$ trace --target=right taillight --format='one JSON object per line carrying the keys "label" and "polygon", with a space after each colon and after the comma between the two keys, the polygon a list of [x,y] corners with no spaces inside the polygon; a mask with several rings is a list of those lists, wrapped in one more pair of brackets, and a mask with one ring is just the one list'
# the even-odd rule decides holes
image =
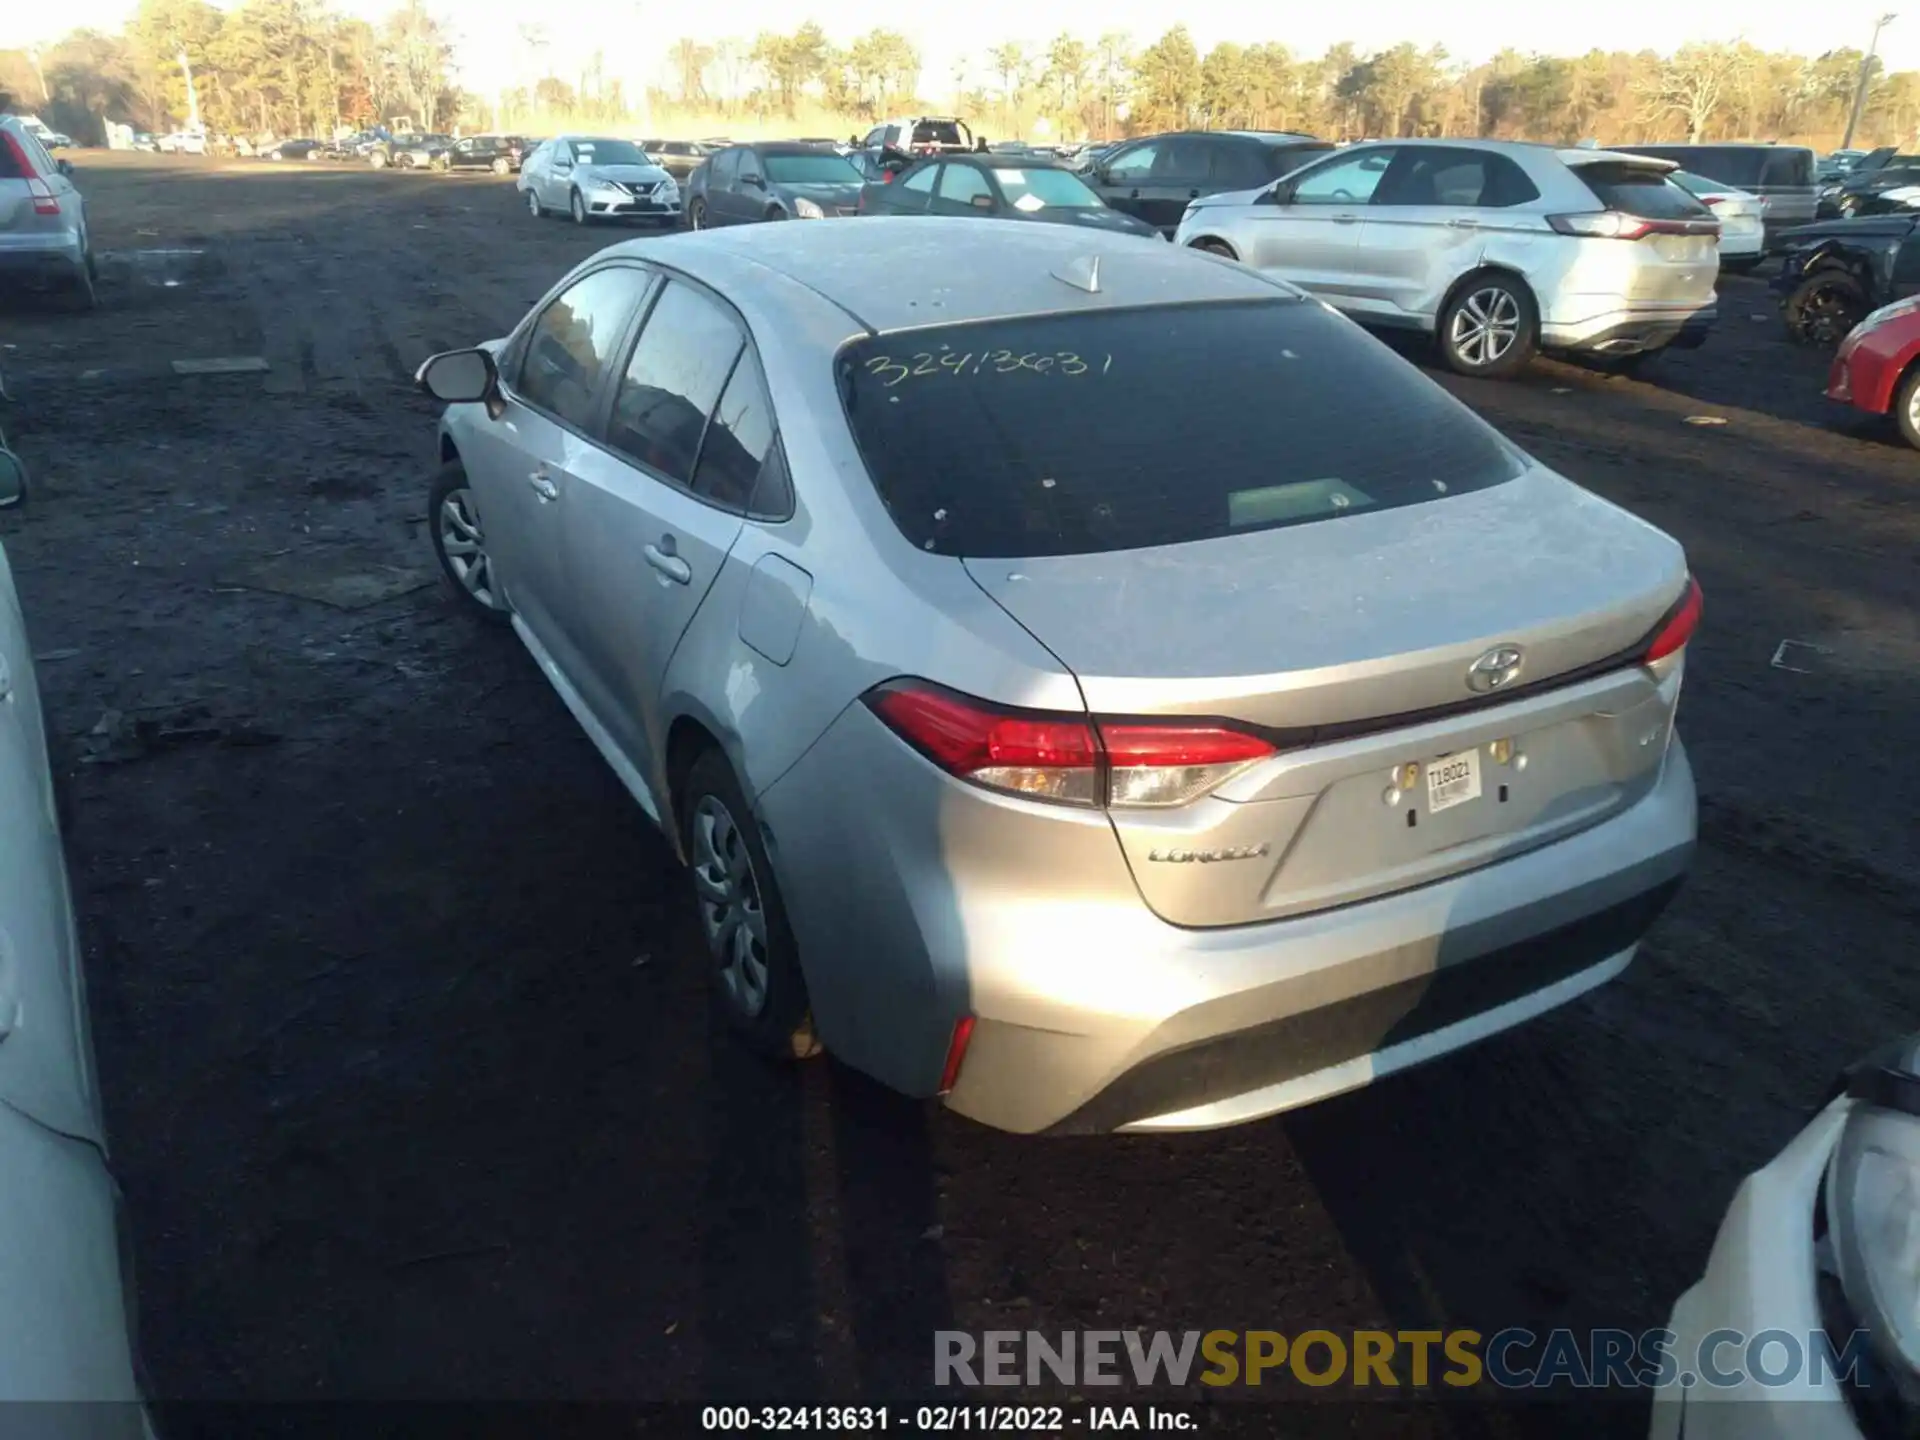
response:
{"label": "right taillight", "polygon": [[45,177],[40,173],[28,152],[17,136],[7,132],[0,132],[0,141],[4,143],[18,175],[26,180],[35,213],[42,215],[59,215],[60,205]]}
{"label": "right taillight", "polygon": [[1713,220],[1683,221],[1649,219],[1615,210],[1606,211],[1551,215],[1546,217],[1551,227],[1559,233],[1584,237],[1635,240],[1654,234],[1718,235],[1718,222]]}
{"label": "right taillight", "polygon": [[1688,644],[1699,624],[1703,611],[1703,593],[1697,581],[1689,575],[1685,591],[1654,631],[1642,661],[1650,665],[1682,649]]}
{"label": "right taillight", "polygon": [[1275,746],[1260,736],[1212,721],[1096,719],[1082,714],[1022,710],[987,703],[923,681],[900,680],[883,685],[864,697],[869,708],[901,738],[949,774],[974,784],[1022,797],[1093,808],[1163,807],[1185,803],[1211,791],[1246,766],[1275,753]]}

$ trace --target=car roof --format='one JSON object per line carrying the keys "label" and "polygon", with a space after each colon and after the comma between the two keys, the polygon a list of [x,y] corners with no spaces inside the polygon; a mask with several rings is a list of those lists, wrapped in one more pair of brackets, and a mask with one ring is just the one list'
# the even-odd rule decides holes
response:
{"label": "car roof", "polygon": [[816,155],[821,153],[826,142],[796,141],[763,141],[744,143],[736,147],[753,151],[763,157],[783,155]]}
{"label": "car roof", "polygon": [[[671,266],[737,300],[750,291],[753,308],[803,308],[806,295],[830,302],[866,328],[879,332],[1027,315],[1163,304],[1297,297],[1298,292],[1251,269],[1143,237],[1092,234],[1070,227],[967,217],[918,217],[910,224],[878,216],[848,218],[824,225],[743,225],[623,244],[615,249]],[[1091,292],[1055,273],[1098,257],[1098,289]],[[784,276],[799,289],[780,302],[765,281],[768,271]]]}

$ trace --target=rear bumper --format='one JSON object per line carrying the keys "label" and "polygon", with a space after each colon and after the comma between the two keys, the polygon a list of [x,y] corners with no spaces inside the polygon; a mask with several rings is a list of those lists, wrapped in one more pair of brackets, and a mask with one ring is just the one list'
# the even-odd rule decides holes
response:
{"label": "rear bumper", "polygon": [[78,229],[70,231],[28,235],[0,236],[0,283],[64,283],[75,279],[85,265],[85,250]]}
{"label": "rear bumper", "polygon": [[[1059,808],[1047,824],[1008,824],[1004,810],[1025,805],[946,780],[857,706],[761,799],[762,817],[823,1040],[844,1061],[912,1095],[933,1095],[956,1020],[971,1014],[976,1024],[948,1106],[984,1123],[1016,1133],[1210,1129],[1257,1119],[1357,1087],[1526,1021],[1618,975],[1689,867],[1696,834],[1695,786],[1683,747],[1674,740],[1656,784],[1639,802],[1595,827],[1494,864],[1392,895],[1262,924],[1193,929],[1168,924],[1142,904],[1105,815]],[[846,809],[847,777],[859,774],[861,797],[887,797]]]}
{"label": "rear bumper", "polygon": [[1655,351],[1671,346],[1678,348],[1697,348],[1704,344],[1718,317],[1715,306],[1694,310],[1669,308],[1625,309],[1572,326],[1542,325],[1542,346],[1548,349],[1604,354],[1628,354]]}

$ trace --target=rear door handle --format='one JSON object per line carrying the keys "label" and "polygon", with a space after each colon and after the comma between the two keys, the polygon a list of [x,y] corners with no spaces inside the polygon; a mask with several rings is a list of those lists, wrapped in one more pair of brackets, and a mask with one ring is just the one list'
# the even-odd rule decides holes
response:
{"label": "rear door handle", "polygon": [[1356,223],[1359,217],[1351,214],[1337,214],[1332,217],[1333,223],[1345,225],[1348,224]]}
{"label": "rear door handle", "polygon": [[684,585],[690,583],[692,572],[689,564],[672,552],[674,543],[671,536],[664,536],[660,545],[648,544],[644,550],[645,559],[652,568],[676,583]]}
{"label": "rear door handle", "polygon": [[532,473],[528,478],[530,485],[542,501],[550,502],[559,499],[559,489],[547,473],[543,470]]}
{"label": "rear door handle", "polygon": [[1446,222],[1450,227],[1464,229],[1476,229],[1481,228],[1481,223],[1477,220],[1466,218],[1455,218]]}

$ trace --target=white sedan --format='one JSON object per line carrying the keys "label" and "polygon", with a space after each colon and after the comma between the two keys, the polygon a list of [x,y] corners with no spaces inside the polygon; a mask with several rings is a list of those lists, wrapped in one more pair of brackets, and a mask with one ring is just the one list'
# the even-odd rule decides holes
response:
{"label": "white sedan", "polygon": [[1719,249],[1722,270],[1737,273],[1752,269],[1764,259],[1765,245],[1764,219],[1769,205],[1766,199],[1723,183],[1687,171],[1673,171],[1668,178],[1685,189],[1710,209],[1721,226]]}
{"label": "white sedan", "polygon": [[[86,1412],[86,1433],[108,1440],[138,1440],[149,1435],[137,1382],[125,1233],[117,1189],[109,1171],[87,1020],[86,1000],[30,648],[4,550],[0,550],[0,1408],[7,1402],[105,1402]],[[0,439],[0,511],[25,500],[26,470]]]}
{"label": "white sedan", "polygon": [[1914,1397],[1920,1394],[1920,1037],[1913,1037],[1852,1069],[1838,1094],[1775,1160],[1743,1181],[1721,1226],[1702,1279],[1680,1298],[1668,1323],[1673,1355],[1682,1358],[1655,1390],[1651,1440],[1866,1440],[1870,1436],[1913,1434]]}

